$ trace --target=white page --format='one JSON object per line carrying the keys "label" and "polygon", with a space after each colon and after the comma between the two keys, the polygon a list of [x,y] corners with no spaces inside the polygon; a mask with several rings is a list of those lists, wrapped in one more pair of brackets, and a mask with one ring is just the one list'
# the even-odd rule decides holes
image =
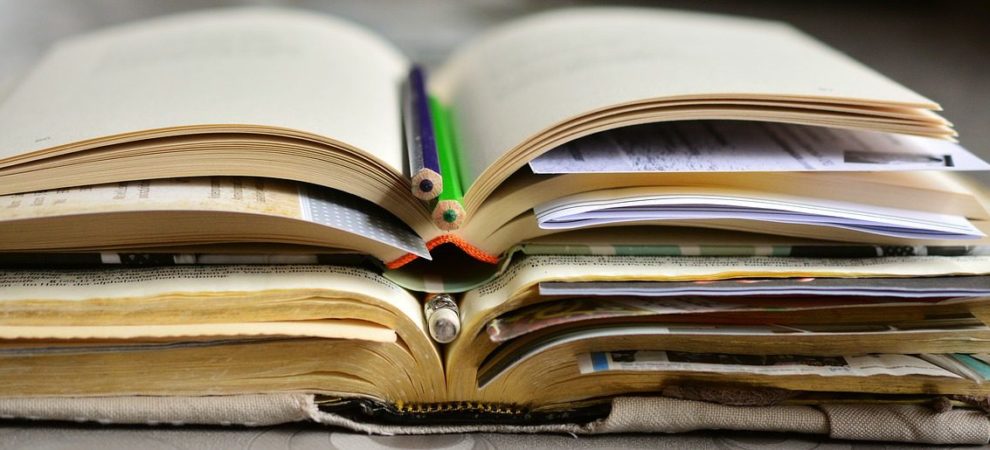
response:
{"label": "white page", "polygon": [[798,224],[822,225],[890,236],[913,238],[969,239],[982,237],[983,233],[964,217],[821,199],[789,200],[785,198],[761,198],[707,194],[636,194],[627,189],[628,194],[616,193],[615,197],[593,200],[574,196],[537,206],[534,210],[541,229],[573,229],[592,226],[636,221],[673,220],[737,219]]}
{"label": "white page", "polygon": [[836,171],[989,170],[990,165],[958,144],[940,139],[857,130],[749,121],[687,121],[650,124],[605,131],[573,141],[541,155],[529,163],[531,169],[538,174],[584,173],[680,172],[727,172]]}
{"label": "white page", "polygon": [[209,125],[247,125],[288,128],[334,139],[367,151],[399,173],[403,173],[399,88],[407,63],[390,45],[361,28],[326,16],[272,9],[257,8],[195,13],[114,28],[66,41],[54,48],[0,107],[0,162],[22,154],[90,139],[160,128]]}
{"label": "white page", "polygon": [[453,110],[462,151],[462,173],[468,186],[502,154],[550,126],[582,114],[615,105],[651,99],[699,96],[815,97],[835,101],[862,100],[935,107],[934,103],[781,23],[709,15],[630,8],[589,8],[553,12],[530,17],[497,29],[467,46],[439,71],[430,88]]}

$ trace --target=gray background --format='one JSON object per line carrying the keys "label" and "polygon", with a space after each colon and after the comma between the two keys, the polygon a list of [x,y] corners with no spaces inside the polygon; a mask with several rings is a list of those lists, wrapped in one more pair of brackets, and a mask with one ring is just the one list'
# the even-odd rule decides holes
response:
{"label": "gray background", "polygon": [[[784,20],[939,103],[945,108],[943,115],[956,124],[962,143],[976,153],[990,159],[990,2],[983,1],[699,1],[609,2],[706,11]],[[586,1],[467,0],[463,1],[419,0],[406,1],[354,0],[331,2],[307,1],[252,1],[152,0],[130,1],[98,0],[0,0],[0,92],[11,87],[50,44],[62,37],[113,24],[180,11],[239,4],[281,5],[320,10],[364,24],[396,43],[411,59],[433,66],[443,61],[453,47],[491,25],[531,12],[566,6],[607,3]],[[0,448],[200,448],[204,447],[305,448],[512,448],[516,447],[579,448],[755,448],[859,448],[873,445],[831,442],[815,437],[742,433],[711,433],[674,436],[637,436],[601,437],[468,435],[428,437],[370,437],[300,425],[258,429],[103,427],[10,422],[0,425]],[[989,174],[978,174],[979,179],[990,184]]]}

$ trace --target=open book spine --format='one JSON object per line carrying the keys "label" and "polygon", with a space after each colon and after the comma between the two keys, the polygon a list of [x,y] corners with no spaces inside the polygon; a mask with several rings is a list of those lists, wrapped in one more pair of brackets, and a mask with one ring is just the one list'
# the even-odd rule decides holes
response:
{"label": "open book spine", "polygon": [[467,217],[463,205],[463,188],[459,162],[459,151],[457,147],[452,114],[449,108],[444,107],[435,97],[429,97],[429,104],[432,114],[434,130],[436,137],[436,146],[444,189],[440,192],[438,201],[434,207],[432,217],[437,227],[445,231],[452,231],[460,228]]}
{"label": "open book spine", "polygon": [[605,418],[611,410],[611,403],[606,401],[580,405],[536,411],[522,405],[471,401],[455,401],[432,403],[409,403],[397,402],[393,404],[374,400],[357,398],[327,398],[317,397],[319,411],[347,417],[357,422],[386,425],[416,426],[447,425],[518,425],[578,423],[584,423]]}
{"label": "open book spine", "polygon": [[403,118],[411,181],[411,191],[414,196],[426,202],[438,197],[443,190],[443,182],[432,116],[425,86],[425,76],[421,67],[413,65],[402,90]]}

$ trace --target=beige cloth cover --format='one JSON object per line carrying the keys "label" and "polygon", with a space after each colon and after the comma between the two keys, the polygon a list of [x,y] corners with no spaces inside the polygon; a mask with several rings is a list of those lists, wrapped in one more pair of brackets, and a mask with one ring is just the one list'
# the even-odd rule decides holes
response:
{"label": "beige cloth cover", "polygon": [[596,434],[630,432],[657,433],[675,433],[702,430],[741,430],[822,434],[839,439],[910,442],[940,444],[987,444],[990,440],[990,421],[983,412],[960,409],[938,412],[922,406],[906,405],[831,405],[819,407],[803,406],[729,406],[712,403],[659,397],[631,397],[614,399],[609,417],[586,424],[516,425],[401,426],[365,424],[319,410],[313,396],[304,394],[273,394],[200,397],[109,397],[87,398],[0,398],[0,418],[89,422],[108,424],[183,424],[261,426],[307,420],[374,434],[421,434],[477,432]]}

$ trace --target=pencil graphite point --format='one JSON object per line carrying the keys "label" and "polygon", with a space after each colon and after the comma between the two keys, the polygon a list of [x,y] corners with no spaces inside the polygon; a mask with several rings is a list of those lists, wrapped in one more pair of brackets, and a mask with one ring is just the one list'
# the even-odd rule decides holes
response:
{"label": "pencil graphite point", "polygon": [[436,226],[446,231],[450,231],[458,229],[464,223],[465,213],[463,208],[459,202],[455,200],[443,200],[438,202],[433,212],[433,219]]}
{"label": "pencil graphite point", "polygon": [[443,182],[440,174],[432,170],[426,169],[422,169],[411,179],[412,185],[412,192],[415,197],[425,201],[433,200],[439,196],[443,189]]}
{"label": "pencil graphite point", "polygon": [[448,223],[452,223],[457,220],[458,215],[456,211],[452,209],[448,209],[443,212],[443,220]]}

